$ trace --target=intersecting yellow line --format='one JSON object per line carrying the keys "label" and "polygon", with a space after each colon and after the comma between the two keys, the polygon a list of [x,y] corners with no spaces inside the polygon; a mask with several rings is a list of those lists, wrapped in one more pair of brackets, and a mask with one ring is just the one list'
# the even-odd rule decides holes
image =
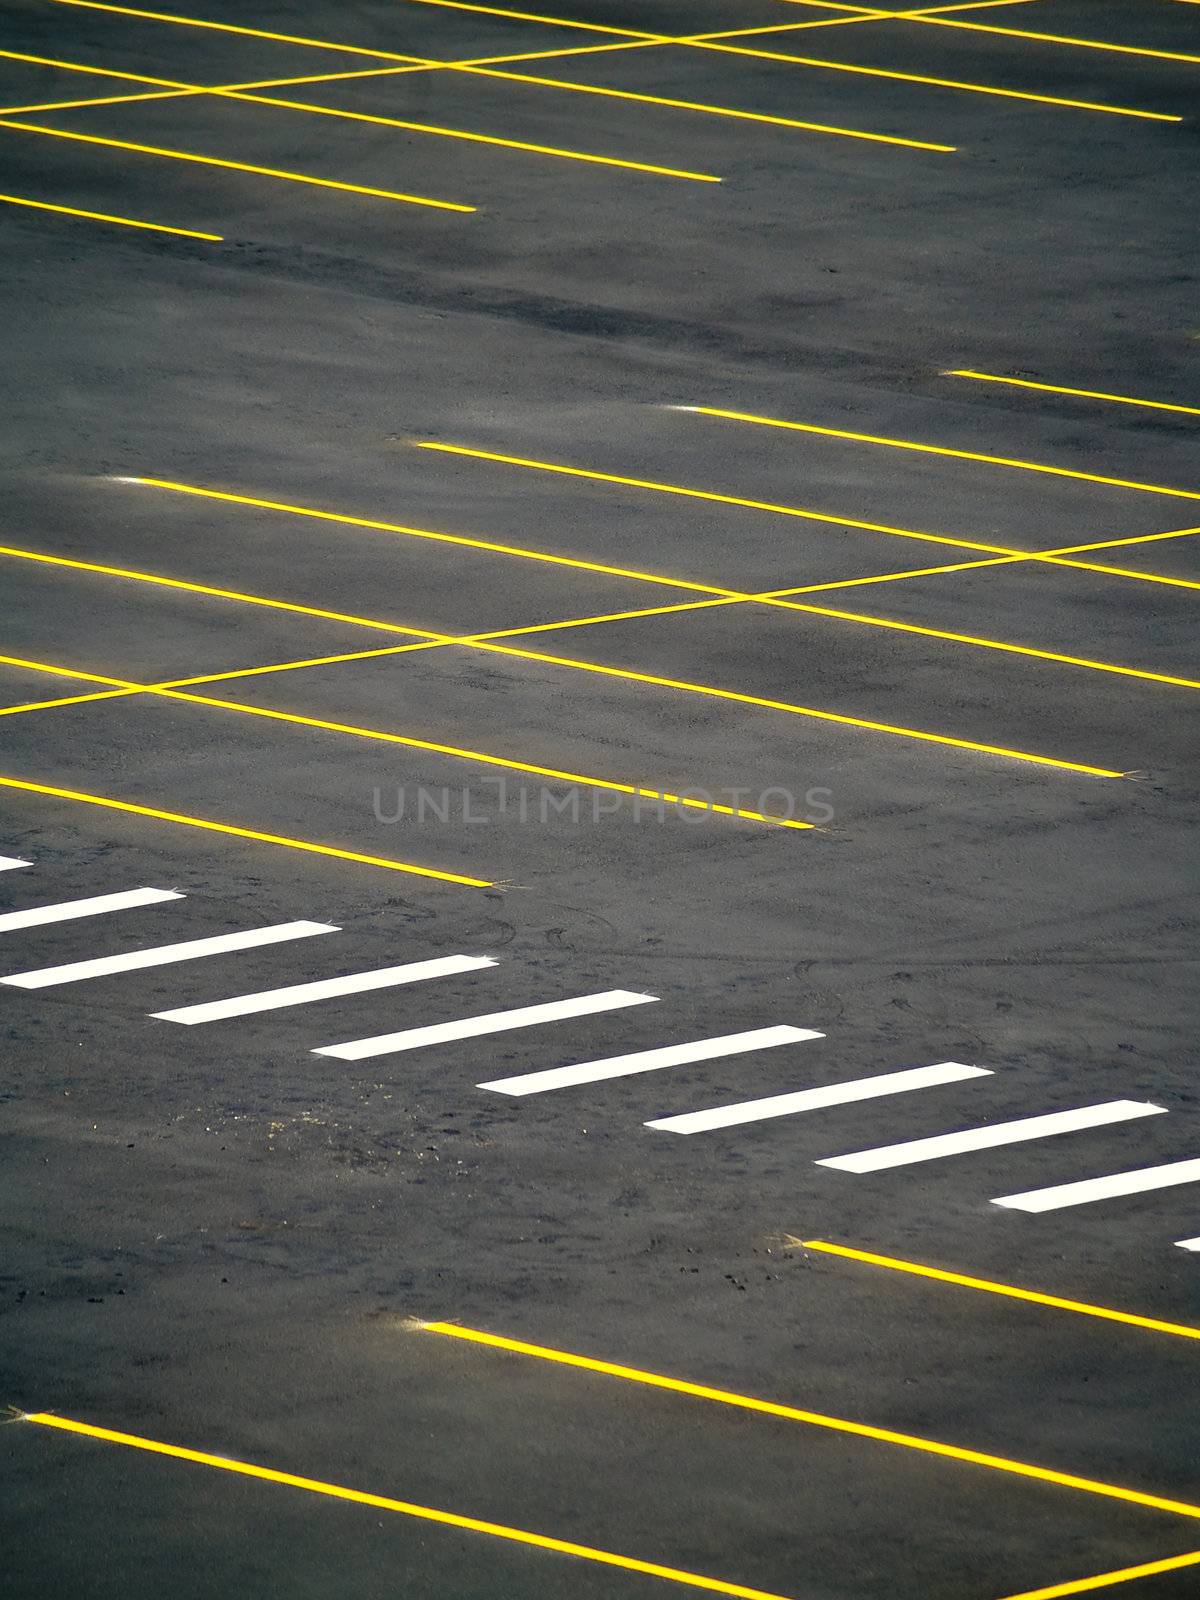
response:
{"label": "intersecting yellow line", "polygon": [[[674,690],[737,704],[779,711],[807,719],[881,733],[935,745],[1104,778],[1121,778],[1124,772],[859,717],[713,686],[520,648],[477,638],[465,641],[465,647],[624,681]],[[287,601],[226,590],[218,587],[10,547],[0,547],[0,555],[175,589],[283,611],[455,644],[458,638]]]}
{"label": "intersecting yellow line", "polygon": [[221,242],[223,236],[212,233],[195,230],[112,214],[6,194],[0,194],[0,203],[140,229],[212,242]]}
{"label": "intersecting yellow line", "polygon": [[[432,440],[414,441],[416,448],[522,468],[751,509],[839,527],[875,532],[890,536],[993,554],[1000,557],[1040,562],[1140,581],[1164,582],[1184,588],[1200,588],[1200,583],[1156,575],[1149,577],[1134,570],[1081,561],[1044,552],[1030,552],[984,542],[872,522],[774,502],[643,479]],[[143,478],[136,480],[160,487],[172,487],[159,480]]]}
{"label": "intersecting yellow line", "polygon": [[580,162],[607,166],[678,179],[717,184],[722,180],[714,175],[458,129],[409,120],[313,104],[231,88],[202,86],[148,75],[95,67],[86,64],[0,49],[0,58],[48,66],[65,71],[109,77],[148,84],[188,95],[202,93],[243,103],[260,104],[315,115],[404,130],[444,138]]}
{"label": "intersecting yellow line", "polygon": [[311,186],[459,213],[471,213],[477,209],[473,206],[358,184],[185,151],[35,124],[0,117],[0,127],[38,135],[202,165]]}
{"label": "intersecting yellow line", "polygon": [[1089,399],[1200,417],[1200,407],[1189,406],[1107,392],[1056,385],[966,369],[945,371],[942,376],[958,378],[1075,398]]}
{"label": "intersecting yellow line", "polygon": [[730,818],[801,831],[812,830],[813,824],[654,788],[612,780],[364,726],[186,692],[164,686],[145,684],[58,665],[0,655],[0,663],[24,670],[112,685],[123,691],[132,692],[348,736],[395,745],[556,781]]}
{"label": "intersecting yellow line", "polygon": [[[1027,558],[1004,556],[994,562],[960,563],[951,568],[937,567],[867,579],[836,580],[823,584],[803,585],[757,593],[544,554],[517,547],[360,518],[341,518],[335,513],[171,483],[166,480],[138,479],[143,484],[250,506],[400,534],[445,541],[510,557],[538,560],[715,597],[709,600],[621,613],[614,616],[586,620],[598,622],[692,610],[714,605],[754,603],[976,647],[1187,688],[1200,688],[1200,681],[997,640],[880,617],[817,606],[795,600],[793,596],[859,584],[888,581]],[[554,626],[581,626],[579,619]],[[515,631],[545,631],[549,624],[540,628]],[[1146,541],[1165,536],[1140,536]]]}
{"label": "intersecting yellow line", "polygon": [[[1023,101],[1171,123],[1182,122],[1180,116],[938,78],[747,48],[717,41],[707,42],[705,35],[679,38],[611,29],[550,18],[556,26],[590,27],[592,31],[624,34],[625,42],[614,44],[613,49],[681,45],[847,73],[908,82]],[[54,3],[182,26],[197,27],[298,45],[388,60],[415,61],[428,67],[461,71],[577,92],[610,94],[620,97],[703,110],[718,109],[615,90],[604,90],[560,80],[504,72],[500,69],[447,62],[429,61],[365,47],[108,3],[103,0],[50,0]],[[778,31],[770,29],[727,30],[726,39],[734,32],[744,34]],[[834,133],[849,131],[805,123],[819,131]],[[782,25],[786,31],[794,31],[802,25]],[[887,140],[901,145],[913,141]]]}
{"label": "intersecting yellow line", "polygon": [[249,840],[277,845],[301,851],[471,887],[493,887],[490,881],[345,849],[143,805],[57,786],[0,775],[0,787],[61,799]]}
{"label": "intersecting yellow line", "polygon": [[783,1596],[668,1566],[457,1513],[450,1512],[268,1468],[221,1455],[208,1453],[77,1421],[49,1412],[23,1414],[23,1421],[289,1487],[496,1538],[666,1580],[692,1588],[745,1600],[788,1600]]}

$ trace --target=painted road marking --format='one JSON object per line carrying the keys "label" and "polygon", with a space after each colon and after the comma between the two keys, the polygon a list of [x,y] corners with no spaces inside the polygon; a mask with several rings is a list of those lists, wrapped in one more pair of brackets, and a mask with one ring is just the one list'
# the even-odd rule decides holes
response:
{"label": "painted road marking", "polygon": [[689,1134],[834,1106],[991,1075],[991,1070],[952,1062],[947,1062],[718,1107],[648,1121],[644,1126],[682,1134]]}
{"label": "painted road marking", "polygon": [[1153,1104],[1123,1100],[968,1129],[860,1151],[838,1157],[821,1159],[815,1164],[855,1173],[869,1173],[926,1161],[1125,1121],[1166,1112],[1167,1108]]}
{"label": "painted road marking", "polygon": [[361,1060],[440,1043],[464,1039],[656,1001],[658,997],[624,990],[614,990],[565,1000],[539,1004],[371,1037],[318,1048],[311,1053],[346,1060]]}
{"label": "painted road marking", "polygon": [[[787,1236],[789,1245],[866,1264],[1049,1307],[1191,1339],[1200,1339],[1200,1328],[1170,1322],[1063,1298],[949,1271],[821,1240],[802,1240]],[[1194,1244],[1200,1249],[1200,1240],[1179,1242],[1186,1247]]]}
{"label": "painted road marking", "polygon": [[1190,415],[1200,416],[1200,408],[1102,391],[1093,391],[1038,382],[966,369],[947,370],[942,375],[1077,398],[1089,399]]}
{"label": "painted road marking", "polygon": [[454,955],[252,993],[150,1014],[155,1019],[193,1025],[295,1006],[341,995],[357,994],[498,965],[494,958]]}
{"label": "painted road marking", "polygon": [[12,870],[32,865],[32,863],[23,859],[0,856],[0,871]]}
{"label": "painted road marking", "polygon": [[0,983],[26,989],[34,989],[254,948],[341,930],[332,925],[300,920],[266,927],[143,949],[0,977]]}
{"label": "painted road marking", "polygon": [[785,1025],[779,1025],[678,1045],[666,1046],[565,1067],[542,1070],[479,1084],[478,1088],[515,1096],[523,1096],[675,1066],[728,1057],[750,1051],[826,1037],[822,1032]]}
{"label": "painted road marking", "polygon": [[44,1412],[24,1415],[20,1420],[237,1474],[465,1530],[673,1581],[684,1585],[745,1600],[787,1600],[787,1597],[520,1529],[272,1469],[233,1459],[120,1432]]}
{"label": "painted road marking", "polygon": [[1175,1242],[1177,1247],[1194,1252],[1200,1252],[1200,1236]]}
{"label": "painted road marking", "polygon": [[1067,1597],[1088,1593],[1124,1582],[1200,1565],[1200,1550],[1076,1580],[1064,1582],[1006,1597],[1006,1600],[1067,1600]]}
{"label": "painted road marking", "polygon": [[131,890],[0,914],[0,932],[39,926],[165,902],[184,898],[183,893],[146,887]]}
{"label": "painted road marking", "polygon": [[0,203],[52,213],[210,242],[223,242],[223,236],[208,232],[167,225],[124,216],[82,209],[75,207],[6,194],[0,194]]}
{"label": "painted road marking", "polygon": [[571,1367],[774,1417],[980,1466],[1190,1518],[1200,1519],[1200,1505],[1157,1496],[1019,1461],[830,1415],[703,1385],[653,1372],[492,1334],[450,1322],[428,1322],[417,1325],[423,1331]]}
{"label": "painted road marking", "polygon": [[1200,1159],[1186,1159],[1169,1163],[997,1198],[992,1203],[1006,1208],[1037,1213],[1200,1181]]}

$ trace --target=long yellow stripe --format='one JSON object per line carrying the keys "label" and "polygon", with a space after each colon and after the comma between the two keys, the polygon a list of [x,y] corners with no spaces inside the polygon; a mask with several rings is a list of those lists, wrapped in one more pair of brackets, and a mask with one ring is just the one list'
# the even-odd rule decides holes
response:
{"label": "long yellow stripe", "polygon": [[[814,58],[799,57],[706,41],[704,36],[676,38],[603,27],[594,24],[562,23],[562,19],[548,19],[556,24],[623,36],[637,46],[682,45],[813,67],[1064,107],[1171,123],[1183,122],[1179,116],[894,71]],[[53,0],[53,3],[184,26],[196,27],[380,59],[409,62],[420,58],[326,40],[107,3],[102,0]],[[454,62],[427,62],[429,66],[507,77],[565,90],[589,89],[563,80],[525,78],[481,67],[460,67]],[[743,29],[742,33],[768,31],[761,29]],[[847,130],[821,129],[817,131],[841,132]]]}
{"label": "long yellow stripe", "polygon": [[25,1413],[21,1420],[77,1435],[89,1437],[313,1493],[554,1552],[671,1581],[694,1588],[747,1600],[786,1600],[786,1597],[657,1563],[620,1555],[593,1547],[407,1501],[374,1494],[241,1461],[69,1419],[49,1412]]}
{"label": "long yellow stripe", "polygon": [[223,237],[216,234],[150,222],[132,218],[0,193],[0,202],[7,204],[140,229],[212,242],[221,242]]}
{"label": "long yellow stripe", "polygon": [[157,157],[247,173],[295,183],[461,213],[475,212],[476,207],[337,180],[327,179],[283,169],[278,169],[190,152],[40,125],[7,118],[0,118],[0,127],[48,137],[141,153]]}
{"label": "long yellow stripe", "polygon": [[0,662],[22,669],[110,685],[121,689],[324,731],[328,731],[465,760],[540,777],[723,816],[797,830],[810,830],[812,824],[660,790],[606,779],[368,727],[185,692],[162,685],[146,684],[10,656],[0,656]]}
{"label": "long yellow stripe", "polygon": [[627,1381],[749,1411],[971,1464],[1189,1518],[1200,1518],[1200,1506],[941,1442],[670,1377],[661,1374],[485,1332],[446,1321],[420,1322],[421,1330]]}
{"label": "long yellow stripe", "polygon": [[0,787],[48,796],[256,841],[472,887],[492,887],[491,881],[442,871],[317,843],[269,833],[74,790],[0,775]]}
{"label": "long yellow stripe", "polygon": [[1005,1600],[1064,1600],[1068,1597],[1092,1592],[1121,1583],[1200,1565],[1200,1551],[1150,1562],[1081,1579],[1073,1580],[1005,1597]]}
{"label": "long yellow stripe", "polygon": [[1149,493],[1200,501],[1200,492],[1112,477],[1022,460],[839,429],[703,406],[690,406],[681,408],[698,414],[808,434],[1021,470]]}
{"label": "long yellow stripe", "polygon": [[408,120],[325,106],[233,88],[215,87],[210,88],[181,81],[94,67],[84,64],[0,49],[0,58],[23,61],[67,71],[110,77],[148,84],[189,95],[203,93],[244,103],[261,104],[316,115],[388,127],[456,140],[587,163],[603,165],[684,180],[717,183],[722,180],[714,175],[495,136]]}
{"label": "long yellow stripe", "polygon": [[1181,414],[1200,416],[1200,408],[1112,393],[1055,385],[966,369],[946,371],[943,375],[1077,398],[1091,399]]}
{"label": "long yellow stripe", "polygon": [[870,1265],[968,1288],[1055,1309],[1062,1310],[1183,1338],[1200,1340],[1200,1328],[1098,1306],[949,1271],[821,1240],[797,1239],[791,1243],[805,1249]]}
{"label": "long yellow stripe", "polygon": [[1069,46],[1138,57],[1195,64],[1200,64],[1200,55],[1127,45],[1111,42],[1022,30],[943,17],[927,16],[909,18],[926,24],[956,28],[994,35]]}
{"label": "long yellow stripe", "polygon": [[[1078,561],[1046,552],[1024,551],[1010,547],[880,523],[745,497],[593,470],[436,441],[416,441],[415,448],[583,479],[767,512],[838,527],[846,527],[962,549],[980,551],[1006,558],[1041,562],[1141,581],[1166,582],[1186,589],[1200,588],[1200,583],[1143,574],[1105,564]],[[140,478],[135,481],[166,487],[160,480]]]}

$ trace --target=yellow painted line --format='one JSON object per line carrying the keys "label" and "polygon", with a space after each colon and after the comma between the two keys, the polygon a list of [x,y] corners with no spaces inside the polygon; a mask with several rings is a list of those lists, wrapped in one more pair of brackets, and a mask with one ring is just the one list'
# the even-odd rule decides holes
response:
{"label": "yellow painted line", "polygon": [[1127,45],[1113,42],[1015,29],[996,25],[957,20],[952,18],[928,16],[910,18],[928,25],[936,25],[1043,43],[1049,43],[1145,58],[1194,64],[1200,64],[1200,55]]}
{"label": "yellow painted line", "polygon": [[85,64],[0,50],[0,58],[19,60],[67,71],[118,78],[148,84],[189,95],[203,93],[244,103],[259,104],[310,114],[393,128],[472,143],[687,180],[717,184],[722,180],[714,175],[495,136],[408,120],[312,104],[281,97],[222,87],[209,88],[180,81],[94,67]]}
{"label": "yellow painted line", "polygon": [[420,1330],[680,1394],[841,1433],[895,1445],[922,1453],[964,1462],[1140,1506],[1190,1518],[1200,1518],[1200,1505],[1178,1501],[934,1440],[669,1377],[656,1373],[501,1336],[444,1321],[420,1322]]}
{"label": "yellow painted line", "polygon": [[[416,448],[584,479],[758,510],[839,527],[846,527],[963,549],[980,551],[1010,559],[1038,561],[1138,580],[1145,576],[1135,571],[989,543],[882,524],[788,505],[598,471],[443,442],[417,441]],[[1165,580],[1157,575],[1155,581],[1177,582],[1184,587],[1197,587],[1189,580]],[[135,480],[162,486],[158,480],[142,479]]]}
{"label": "yellow painted line", "polygon": [[950,370],[943,375],[1077,398],[1090,399],[1195,416],[1200,416],[1200,408],[1106,392],[1054,385],[970,370]]}
{"label": "yellow painted line", "polygon": [[[945,735],[827,711],[732,690],[503,645],[477,638],[464,642],[466,647],[655,687],[663,687],[816,720],[1029,763],[1105,778],[1121,778],[1122,772]],[[369,627],[388,632],[458,643],[456,638],[300,604],[104,565],[0,545],[0,556],[91,572],[274,609]]]}
{"label": "yellow painted line", "polygon": [[221,242],[223,236],[212,233],[194,230],[111,214],[0,193],[0,202],[11,205],[145,230],[213,242]]}
{"label": "yellow painted line", "polygon": [[[802,831],[812,830],[810,823],[777,817],[749,809],[734,807],[638,785],[629,784],[442,743],[332,720],[190,693],[168,687],[141,683],[16,657],[0,656],[1,663],[24,669],[114,686],[120,689],[295,725],[404,747],[636,798],[642,798],[721,816]],[[428,872],[430,876],[449,877],[454,881],[479,883],[452,875]],[[455,643],[460,641],[448,639],[438,642]]]}
{"label": "yellow painted line", "polygon": [[1069,1581],[1005,1597],[1005,1600],[1066,1600],[1066,1597],[1092,1592],[1121,1583],[1145,1577],[1150,1577],[1200,1564],[1200,1550],[1183,1555],[1116,1570],[1086,1578]]}
{"label": "yellow painted line", "polygon": [[24,1421],[232,1473],[476,1533],[678,1583],[693,1588],[746,1600],[786,1600],[786,1597],[726,1581],[517,1528],[272,1469],[220,1455],[211,1454],[65,1418],[51,1413],[23,1414]]}
{"label": "yellow painted line", "polygon": [[[572,26],[625,36],[634,45],[653,46],[676,44],[782,61],[822,69],[916,83],[1024,101],[1170,123],[1181,123],[1183,117],[1130,108],[854,65],[834,61],[764,52],[715,42],[704,43],[701,36],[680,39],[576,23]],[[189,26],[380,59],[410,62],[418,58],[337,42],[108,3],[97,0],[51,0],[57,4],[185,26]],[[519,78],[559,89],[591,91],[566,80]],[[499,77],[516,76],[452,63],[426,62],[429,67],[444,66],[451,70],[475,71]],[[823,129],[816,125],[817,131],[846,132],[840,129]],[[561,19],[549,19],[559,26]]]}
{"label": "yellow painted line", "polygon": [[190,152],[40,125],[7,118],[0,118],[0,127],[56,138],[229,170],[317,187],[461,213],[471,213],[477,209],[473,206],[304,174]]}
{"label": "yellow painted line", "polygon": [[789,1242],[805,1249],[895,1271],[1043,1306],[1183,1338],[1200,1340],[1200,1328],[1090,1304],[949,1271],[821,1240],[795,1239]]}
{"label": "yellow painted line", "polygon": [[443,871],[294,838],[283,836],[74,790],[0,775],[0,787],[62,799],[222,834],[401,872],[446,882],[475,887],[492,887],[490,881]]}
{"label": "yellow painted line", "polygon": [[689,406],[680,408],[694,413],[749,424],[856,442],[1043,474],[1172,497],[1200,500],[1200,492],[1101,475],[1044,464],[904,440],[703,406]]}

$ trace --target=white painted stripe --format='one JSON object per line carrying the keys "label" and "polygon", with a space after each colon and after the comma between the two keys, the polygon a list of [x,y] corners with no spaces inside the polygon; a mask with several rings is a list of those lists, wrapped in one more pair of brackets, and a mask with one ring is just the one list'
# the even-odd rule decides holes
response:
{"label": "white painted stripe", "polygon": [[184,898],[182,893],[146,887],[78,900],[30,908],[25,910],[0,914],[0,932],[66,921]]}
{"label": "white painted stripe", "polygon": [[689,1134],[945,1084],[991,1074],[990,1070],[963,1064],[949,1062],[901,1071],[699,1111],[648,1121],[645,1126],[685,1134]]}
{"label": "white painted stripe", "polygon": [[21,988],[32,989],[130,971],[268,945],[314,935],[339,931],[337,927],[310,921],[295,921],[288,923],[139,950],[11,975],[0,979],[0,983]]}
{"label": "white painted stripe", "polygon": [[778,1025],[684,1044],[661,1047],[630,1054],[560,1068],[548,1069],[479,1084],[478,1088],[516,1096],[528,1095],[670,1067],[726,1057],[760,1049],[825,1037],[821,1032],[784,1025]]}
{"label": "white painted stripe", "polygon": [[0,855],[0,871],[15,869],[30,866],[32,863],[19,858],[11,858]]}
{"label": "white painted stripe", "polygon": [[658,997],[622,990],[606,992],[483,1015],[356,1040],[316,1049],[312,1053],[348,1060],[359,1060],[439,1043],[468,1038],[655,1001]]}
{"label": "white painted stripe", "polygon": [[1116,1101],[1057,1113],[1045,1114],[856,1152],[838,1157],[819,1160],[816,1164],[854,1173],[868,1173],[985,1149],[1116,1123],[1165,1112],[1167,1108],[1148,1103]]}
{"label": "white painted stripe", "polygon": [[1194,1238],[1176,1241],[1177,1247],[1194,1252],[1200,1252],[1200,1236]]}
{"label": "white painted stripe", "polygon": [[1186,1159],[1157,1166],[1129,1171],[993,1199],[992,1203],[1006,1208],[1037,1213],[1194,1182],[1200,1181],[1200,1159]]}
{"label": "white painted stripe", "polygon": [[454,955],[232,997],[151,1014],[154,1018],[189,1025],[194,1025],[299,1005],[341,995],[357,994],[498,965],[494,958]]}

